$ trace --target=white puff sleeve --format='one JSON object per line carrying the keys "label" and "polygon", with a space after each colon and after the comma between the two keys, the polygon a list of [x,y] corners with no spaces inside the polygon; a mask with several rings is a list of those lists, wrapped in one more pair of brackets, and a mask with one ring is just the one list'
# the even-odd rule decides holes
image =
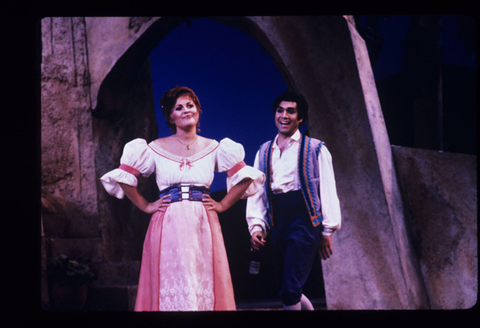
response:
{"label": "white puff sleeve", "polygon": [[259,189],[263,187],[263,183],[265,178],[264,173],[250,166],[246,165],[244,161],[245,153],[243,146],[239,143],[237,143],[228,138],[224,138],[220,143],[216,155],[216,172],[225,172],[227,175],[227,192],[234,186],[246,178],[252,179],[253,181],[245,193],[241,198],[246,198],[256,193]]}
{"label": "white puff sleeve", "polygon": [[126,144],[120,161],[121,166],[103,175],[100,179],[106,191],[111,195],[121,199],[124,197],[124,193],[119,184],[122,183],[133,187],[137,187],[138,181],[137,177],[141,175],[147,177],[151,175],[155,169],[155,164],[150,152],[146,140],[138,138],[140,139],[135,139]]}

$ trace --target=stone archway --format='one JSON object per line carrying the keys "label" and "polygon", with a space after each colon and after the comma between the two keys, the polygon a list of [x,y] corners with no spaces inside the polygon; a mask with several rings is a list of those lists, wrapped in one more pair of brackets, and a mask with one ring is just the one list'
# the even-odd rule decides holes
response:
{"label": "stone archway", "polygon": [[[95,143],[98,147],[96,153],[96,168],[98,177],[117,166],[125,143],[137,137],[153,140],[156,134],[156,127],[154,123],[152,96],[152,83],[150,75],[149,55],[151,51],[168,32],[189,19],[182,20],[166,18],[162,20],[155,21],[135,42],[131,44],[114,65],[105,77],[100,85],[93,114]],[[129,262],[138,263],[141,257],[140,252],[144,236],[150,217],[139,211],[127,201],[121,201],[107,195],[98,182],[98,209],[102,219],[103,253],[104,261]],[[144,193],[150,193],[150,200],[155,198],[156,189],[152,178]],[[233,229],[227,225],[221,225],[227,230]],[[244,222],[243,218],[238,217],[237,222]],[[234,279],[235,290],[242,283],[236,284]],[[242,22],[237,22],[233,25],[242,26]],[[270,298],[276,296],[276,289],[272,294]],[[243,239],[248,243],[248,235]],[[248,229],[241,227],[246,233]],[[243,276],[237,273],[236,277]],[[233,277],[237,272],[232,272]],[[241,277],[241,283],[245,280]]]}

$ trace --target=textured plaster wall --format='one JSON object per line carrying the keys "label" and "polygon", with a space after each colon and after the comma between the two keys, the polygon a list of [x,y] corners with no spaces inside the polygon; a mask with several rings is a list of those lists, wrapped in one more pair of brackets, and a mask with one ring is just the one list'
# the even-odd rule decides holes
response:
{"label": "textured plaster wall", "polygon": [[120,58],[155,21],[159,19],[158,17],[85,17],[88,36],[87,43],[88,43],[89,61],[91,80],[92,106],[93,109],[97,107],[97,98],[100,87],[104,79]]}
{"label": "textured plaster wall", "polygon": [[477,303],[478,287],[477,192],[476,156],[400,147],[393,147],[393,153],[401,185],[410,226],[413,233],[412,241],[419,258],[421,268],[429,298],[431,309],[465,309],[473,306]]}
{"label": "textured plaster wall", "polygon": [[41,20],[42,44],[41,83],[41,185],[42,223],[48,242],[49,256],[67,252],[72,256],[80,256],[96,261],[101,259],[101,232],[97,207],[97,189],[92,187],[96,183],[94,154],[96,147],[94,143],[91,116],[91,101],[89,83],[88,53],[86,39],[85,18],[70,17],[66,18],[56,17]]}
{"label": "textured plaster wall", "polygon": [[93,155],[95,150],[92,137],[90,89],[89,84],[88,50],[87,51],[85,22],[84,18],[72,18],[43,18],[42,24],[41,111],[41,117],[42,187],[48,192],[77,203],[88,212],[96,212],[96,190],[90,187],[95,183],[94,163]]}

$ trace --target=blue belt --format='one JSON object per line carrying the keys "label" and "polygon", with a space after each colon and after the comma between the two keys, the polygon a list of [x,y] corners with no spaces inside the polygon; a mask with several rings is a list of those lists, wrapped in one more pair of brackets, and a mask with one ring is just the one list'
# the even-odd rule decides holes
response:
{"label": "blue belt", "polygon": [[162,197],[166,195],[170,195],[170,199],[172,203],[185,200],[194,201],[202,201],[203,197],[202,194],[210,194],[210,189],[206,187],[202,186],[198,186],[187,184],[175,184],[161,191],[159,196]]}

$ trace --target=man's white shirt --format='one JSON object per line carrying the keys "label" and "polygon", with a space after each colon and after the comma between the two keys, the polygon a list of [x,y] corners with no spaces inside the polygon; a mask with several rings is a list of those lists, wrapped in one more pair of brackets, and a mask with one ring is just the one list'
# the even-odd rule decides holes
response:
{"label": "man's white shirt", "polygon": [[[298,129],[289,139],[282,153],[277,144],[278,134],[274,139],[272,147],[272,166],[271,189],[274,194],[285,193],[301,189],[298,174],[298,149],[301,137],[301,133]],[[320,187],[321,210],[323,217],[322,223],[324,227],[323,235],[330,235],[341,227],[341,216],[339,200],[337,194],[331,155],[324,143],[318,155]],[[266,197],[264,188],[260,188],[258,192],[247,199],[246,216],[248,226],[250,234],[262,230],[266,236],[268,224],[266,220],[267,212],[267,208]],[[259,153],[257,152],[254,164],[255,169],[259,169]]]}

